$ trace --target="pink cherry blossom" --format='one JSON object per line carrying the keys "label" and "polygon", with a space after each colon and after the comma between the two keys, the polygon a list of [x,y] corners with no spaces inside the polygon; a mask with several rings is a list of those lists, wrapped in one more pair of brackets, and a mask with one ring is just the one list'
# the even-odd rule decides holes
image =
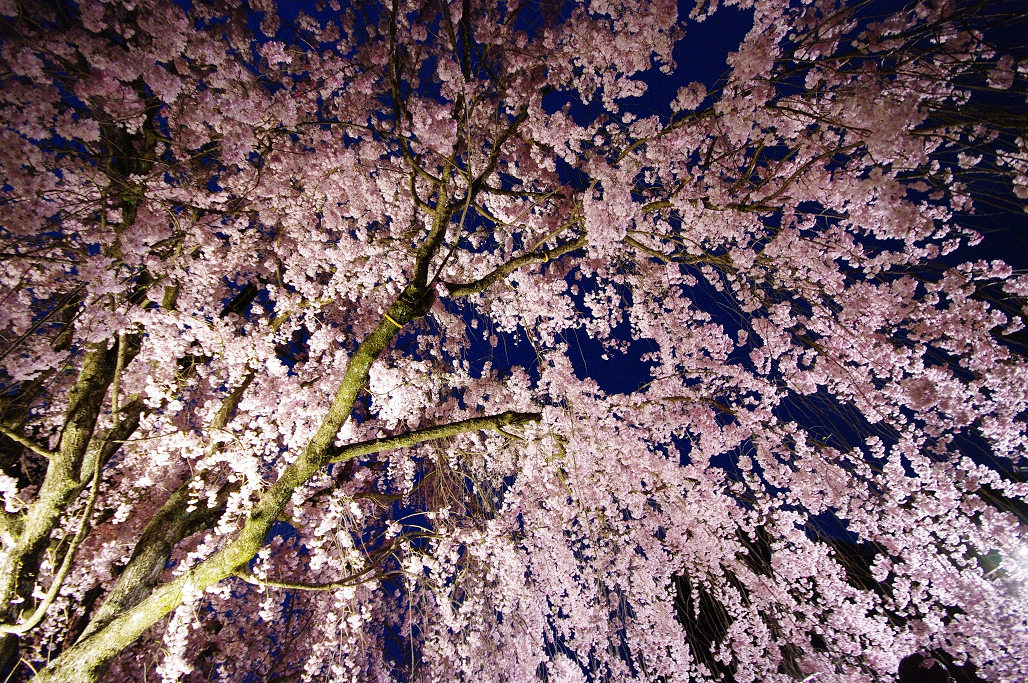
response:
{"label": "pink cherry blossom", "polygon": [[[995,11],[965,2],[920,2],[890,14],[840,0],[701,2],[685,17],[671,0],[515,3],[479,1],[324,3],[25,0],[0,3],[0,204],[0,677],[6,680],[893,681],[908,654],[971,665],[987,681],[1028,679],[1028,533],[1023,520],[1028,370],[1023,341],[1028,291],[1022,254],[995,259],[997,231],[981,227],[996,203],[1023,214],[1028,177],[1025,137],[1011,114],[990,115],[993,98],[1024,98],[1028,71],[991,28]],[[675,48],[710,39],[710,19],[746,22],[720,78],[697,73]]]}

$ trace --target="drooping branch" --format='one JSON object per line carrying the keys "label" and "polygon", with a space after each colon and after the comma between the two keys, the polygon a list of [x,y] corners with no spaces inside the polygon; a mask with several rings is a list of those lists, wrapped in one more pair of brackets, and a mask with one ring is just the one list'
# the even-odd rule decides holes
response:
{"label": "drooping branch", "polygon": [[234,575],[250,584],[265,588],[270,587],[288,590],[315,591],[329,591],[356,586],[369,581],[379,580],[395,574],[395,571],[378,571],[382,564],[383,559],[395,552],[397,546],[405,536],[400,534],[382,547],[368,554],[368,562],[362,570],[353,572],[342,578],[328,582],[286,581],[269,577],[257,577],[246,566],[239,568]]}
{"label": "drooping branch", "polygon": [[52,457],[54,453],[37,444],[30,439],[19,434],[0,423],[0,433],[6,436],[20,445],[25,447],[35,453],[48,459]]}
{"label": "drooping branch", "polygon": [[329,591],[356,586],[373,578],[379,579],[384,577],[380,574],[376,574],[369,577],[367,573],[357,574],[342,580],[322,583],[315,583],[292,581],[284,581],[272,579],[260,579],[244,569],[240,569],[234,575],[252,585],[264,588],[276,588],[288,590],[313,591]]}
{"label": "drooping branch", "polygon": [[12,342],[7,345],[0,354],[0,362],[18,348],[20,344],[30,337],[42,326],[53,317],[61,312],[70,305],[77,301],[79,296],[85,288],[84,285],[79,285],[63,297],[60,302],[44,315],[39,317],[30,327],[21,334]]}
{"label": "drooping branch", "polygon": [[0,624],[0,633],[17,635],[25,633],[37,626],[42,620],[57,596],[72,566],[79,547],[90,530],[90,521],[100,488],[101,462],[97,457],[94,467],[91,483],[90,493],[76,531],[46,594],[36,607],[32,614],[19,623],[13,624]]}

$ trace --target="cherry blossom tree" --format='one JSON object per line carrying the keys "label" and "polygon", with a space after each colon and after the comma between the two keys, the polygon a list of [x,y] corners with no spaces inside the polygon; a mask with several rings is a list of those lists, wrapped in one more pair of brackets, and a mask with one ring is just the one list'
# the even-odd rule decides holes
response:
{"label": "cherry blossom tree", "polygon": [[[976,214],[1023,212],[1028,190],[1026,59],[994,37],[1021,18],[1014,3],[737,0],[681,8],[670,0],[517,1],[401,0],[277,9],[271,0],[3,0],[0,88],[0,355],[0,623],[3,675],[14,681],[203,680],[890,681],[910,653],[972,663],[987,681],[1028,680],[1028,549],[1024,516],[1028,369],[1023,348],[1028,278],[1002,261],[977,256]],[[726,14],[751,26],[716,81],[692,80],[675,47],[712,41],[704,27]],[[586,367],[575,339],[591,344]],[[599,375],[621,373],[619,390]]]}

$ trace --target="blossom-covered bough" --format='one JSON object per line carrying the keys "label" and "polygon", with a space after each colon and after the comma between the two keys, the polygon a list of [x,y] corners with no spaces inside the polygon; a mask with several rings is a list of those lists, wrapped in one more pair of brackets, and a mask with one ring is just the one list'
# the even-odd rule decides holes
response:
{"label": "blossom-covered bough", "polygon": [[[556,1],[401,0],[277,9],[274,1],[3,0],[0,51],[0,382],[0,675],[16,680],[574,680],[888,681],[912,652],[973,664],[987,681],[1028,679],[1024,497],[1028,369],[1021,345],[1028,277],[977,254],[968,217],[996,200],[1016,215],[1028,194],[1024,56],[995,36],[1022,20],[1015,3],[760,1],[679,9],[672,0]],[[728,13],[752,25],[717,82],[690,81],[674,47],[705,38],[703,19]],[[591,378],[586,366],[644,368],[627,393]],[[597,348],[582,365],[577,337]]]}

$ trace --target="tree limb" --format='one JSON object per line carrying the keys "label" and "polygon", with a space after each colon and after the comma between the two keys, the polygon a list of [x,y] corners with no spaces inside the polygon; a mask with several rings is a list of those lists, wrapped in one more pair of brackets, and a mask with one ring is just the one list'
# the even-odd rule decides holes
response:
{"label": "tree limb", "polygon": [[443,283],[449,294],[453,299],[483,292],[490,286],[523,266],[535,263],[544,263],[585,246],[587,237],[583,234],[571,241],[560,245],[551,250],[534,251],[512,259],[501,265],[485,276],[471,283]]}
{"label": "tree limb", "polygon": [[54,456],[53,452],[46,449],[27,438],[10,429],[0,422],[0,433],[37,454],[49,459]]}
{"label": "tree limb", "polygon": [[[235,539],[209,558],[173,580],[158,587],[132,607],[121,611],[107,624],[84,637],[63,652],[35,677],[40,682],[97,681],[113,657],[135,640],[148,628],[183,602],[185,591],[202,590],[231,576],[261,549],[270,529],[289,501],[295,489],[309,481],[328,460],[330,450],[341,427],[350,416],[357,396],[366,384],[371,366],[407,322],[424,313],[417,306],[425,291],[415,283],[410,283],[387,310],[377,326],[361,343],[350,359],[338,390],[319,428],[297,459],[285,468],[277,480],[261,494]],[[439,241],[429,238],[419,251],[416,272],[427,272],[427,262],[435,252],[431,245]],[[442,222],[445,211],[440,208],[435,229]]]}
{"label": "tree limb", "polygon": [[499,430],[504,426],[519,425],[541,420],[541,413],[524,413],[513,411],[507,411],[496,415],[472,418],[447,424],[424,428],[403,434],[366,441],[341,447],[331,455],[328,462],[335,463],[342,462],[365,455],[412,446],[429,441],[444,438],[474,431]]}

